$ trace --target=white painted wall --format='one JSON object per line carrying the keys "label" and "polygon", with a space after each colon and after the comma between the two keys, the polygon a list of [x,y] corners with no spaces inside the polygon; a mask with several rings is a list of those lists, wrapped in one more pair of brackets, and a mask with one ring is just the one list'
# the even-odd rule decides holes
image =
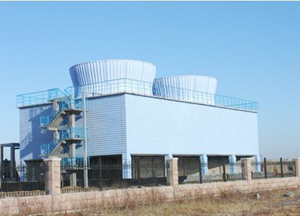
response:
{"label": "white painted wall", "polygon": [[195,155],[206,154],[211,155],[215,154],[220,155],[254,155],[259,154],[258,144],[257,113],[247,112],[195,104],[131,95],[126,95],[126,117],[127,151],[133,154],[178,154]]}

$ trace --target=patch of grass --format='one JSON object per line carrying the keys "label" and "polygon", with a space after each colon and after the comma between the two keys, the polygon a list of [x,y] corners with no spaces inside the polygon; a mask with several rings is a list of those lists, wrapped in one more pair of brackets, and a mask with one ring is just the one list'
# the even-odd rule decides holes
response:
{"label": "patch of grass", "polygon": [[[115,207],[111,206],[108,208],[102,208],[101,213],[85,212],[86,213],[80,212],[79,215],[87,216],[90,215],[106,215],[119,216],[123,215],[138,216],[142,215],[157,216],[171,216],[175,215],[188,216],[240,216],[262,216],[266,215],[285,216],[300,215],[300,194],[299,189],[294,189],[290,191],[294,191],[296,197],[282,197],[286,190],[260,192],[261,198],[258,200],[254,198],[254,193],[244,194],[239,192],[230,194],[225,193],[218,197],[212,196],[202,197],[194,199],[177,200],[173,202],[166,202],[161,199],[156,200],[154,195],[149,194],[151,202],[150,203],[142,203],[138,205],[131,200],[130,201],[131,205],[127,205],[122,207]],[[78,213],[68,214],[66,215],[78,215]]]}
{"label": "patch of grass", "polygon": [[[39,199],[29,202],[25,199],[20,198],[18,201],[19,207],[19,215],[51,215],[74,216],[98,216],[102,215],[121,216],[125,215],[132,216],[173,216],[177,215],[184,216],[265,216],[269,215],[280,216],[293,216],[300,215],[300,189],[288,189],[296,195],[293,197],[283,197],[287,190],[278,190],[259,192],[261,199],[256,199],[253,193],[243,193],[237,190],[232,190],[232,192],[221,192],[221,196],[208,195],[202,197],[200,191],[186,192],[179,190],[176,192],[179,194],[174,201],[168,201],[167,196],[155,188],[148,188],[142,192],[138,190],[122,193],[115,193],[115,196],[108,199],[104,197],[101,199],[86,199],[83,197],[79,206],[75,201],[72,212],[62,212],[54,214],[45,214],[45,208],[47,203],[39,202]],[[0,215],[7,215],[3,209]]]}

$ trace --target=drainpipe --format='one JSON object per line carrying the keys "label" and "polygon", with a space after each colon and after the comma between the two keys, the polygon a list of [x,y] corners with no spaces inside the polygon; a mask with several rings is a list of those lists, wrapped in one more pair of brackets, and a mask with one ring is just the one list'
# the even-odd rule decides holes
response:
{"label": "drainpipe", "polygon": [[83,133],[84,142],[83,140],[84,153],[83,157],[84,173],[84,188],[88,188],[88,179],[87,158],[87,141],[86,120],[86,96],[85,92],[82,92],[82,97],[83,115]]}

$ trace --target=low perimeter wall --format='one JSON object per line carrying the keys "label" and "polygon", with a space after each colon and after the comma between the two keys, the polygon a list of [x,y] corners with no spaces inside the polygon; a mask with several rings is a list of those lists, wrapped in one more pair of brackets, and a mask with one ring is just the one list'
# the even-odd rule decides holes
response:
{"label": "low perimeter wall", "polygon": [[30,197],[0,199],[0,207],[1,211],[0,215],[21,215],[53,213],[54,212],[60,213],[76,211],[87,212],[97,208],[122,206],[123,205],[135,205],[141,203],[159,203],[167,201],[174,201],[184,199],[191,199],[206,196],[216,196],[225,193],[250,193],[252,192],[279,189],[295,188],[300,186],[300,177],[290,177],[292,178],[269,179],[246,181],[241,181],[203,184],[194,184],[174,186],[151,187],[123,189],[103,191],[59,194]]}
{"label": "low perimeter wall", "polygon": [[110,207],[134,205],[144,203],[161,203],[167,201],[172,201],[197,198],[205,196],[217,196],[226,193],[237,193],[235,194],[278,189],[294,188],[300,186],[300,158],[295,160],[296,170],[296,177],[275,179],[252,180],[251,175],[251,158],[246,158],[242,159],[242,174],[245,181],[240,181],[217,183],[178,185],[178,160],[174,158],[168,160],[169,167],[167,175],[169,186],[157,187],[133,188],[103,191],[72,193],[61,194],[60,181],[60,158],[50,158],[45,160],[46,170],[46,193],[49,195],[17,198],[8,198],[0,199],[0,215],[27,215],[53,213],[60,213],[76,211],[86,212],[87,213],[93,210],[100,209],[104,207]]}

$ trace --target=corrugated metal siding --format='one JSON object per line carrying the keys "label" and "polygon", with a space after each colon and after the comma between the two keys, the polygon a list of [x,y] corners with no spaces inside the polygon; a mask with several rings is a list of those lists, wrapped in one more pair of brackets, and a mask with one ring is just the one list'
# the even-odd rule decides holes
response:
{"label": "corrugated metal siding", "polygon": [[45,105],[43,106],[37,106],[33,107],[23,108],[19,110],[20,120],[20,161],[35,159],[39,159],[40,151],[40,145],[44,143],[50,142],[52,140],[53,136],[52,132],[40,129],[40,115],[49,115],[52,109],[51,105]]}
{"label": "corrugated metal siding", "polygon": [[126,116],[127,138],[127,144],[128,152],[132,154],[187,154],[191,155],[202,154],[215,154],[228,155],[232,154],[241,155],[253,155],[258,154],[257,114],[253,113],[200,105],[139,96],[131,95],[126,95]]}
{"label": "corrugated metal siding", "polygon": [[[125,102],[125,95],[118,95],[114,96],[104,97],[99,98],[89,99],[87,113],[87,125],[89,133],[88,144],[88,156],[99,155],[104,155],[121,154],[126,151],[125,145],[126,143],[126,135]],[[82,156],[83,147],[79,147],[76,152],[78,156]],[[82,126],[82,118],[79,118],[76,122],[76,126]]]}
{"label": "corrugated metal siding", "polygon": [[[126,94],[89,99],[87,117],[87,123],[89,132],[88,145],[88,156],[105,155],[112,155],[128,153],[133,154],[175,154],[179,155],[183,154],[188,155],[212,154],[229,155],[233,154],[238,155],[254,155],[259,154],[258,147],[257,114],[249,112],[238,111],[207,106],[140,96]],[[32,107],[20,109],[20,136],[21,160],[38,159],[40,152],[40,144],[50,142],[53,138],[52,133],[45,130],[43,134],[39,126],[40,116],[49,114],[51,111],[51,106],[46,106]],[[82,117],[77,117],[76,126],[82,126]],[[79,147],[76,152],[77,156],[82,156],[83,147]]]}

